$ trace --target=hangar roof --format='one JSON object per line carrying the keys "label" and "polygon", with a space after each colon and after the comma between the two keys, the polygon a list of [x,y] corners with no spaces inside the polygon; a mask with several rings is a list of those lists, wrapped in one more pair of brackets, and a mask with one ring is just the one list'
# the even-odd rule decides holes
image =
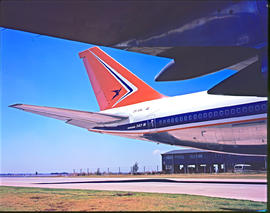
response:
{"label": "hangar roof", "polygon": [[162,155],[175,154],[183,154],[196,153],[207,152],[207,151],[192,149],[183,149],[179,150],[173,150],[162,154]]}

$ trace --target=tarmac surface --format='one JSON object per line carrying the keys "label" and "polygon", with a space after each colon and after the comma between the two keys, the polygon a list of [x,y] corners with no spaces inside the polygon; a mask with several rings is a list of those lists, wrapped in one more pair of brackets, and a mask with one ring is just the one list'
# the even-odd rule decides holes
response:
{"label": "tarmac surface", "polygon": [[36,187],[45,188],[81,189],[99,190],[145,192],[181,194],[200,195],[214,197],[238,199],[257,201],[267,202],[267,180],[263,179],[214,179],[170,178],[85,178],[63,177],[1,177],[0,185],[3,186]]}

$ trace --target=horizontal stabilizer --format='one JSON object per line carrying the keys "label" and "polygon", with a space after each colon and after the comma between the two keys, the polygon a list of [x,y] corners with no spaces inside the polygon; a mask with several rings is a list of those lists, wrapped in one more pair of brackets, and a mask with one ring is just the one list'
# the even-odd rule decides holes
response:
{"label": "horizontal stabilizer", "polygon": [[190,45],[186,47],[174,47],[163,51],[156,55],[162,57],[170,58],[174,59],[174,65],[162,70],[155,78],[156,81],[173,81],[190,79],[198,77],[209,74],[228,67],[243,61],[249,59],[258,55],[258,50],[253,48],[233,46],[233,47],[224,46],[222,47],[208,46],[204,47],[198,46],[191,47]]}
{"label": "horizontal stabilizer", "polygon": [[60,120],[62,120],[69,124],[77,126],[88,129],[98,126],[104,126],[109,125],[111,126],[115,124],[116,125],[122,124],[128,121],[128,117],[122,116],[111,115],[102,113],[95,112],[91,112],[75,110],[66,109],[50,107],[38,106],[22,104],[16,104],[8,106],[19,109],[44,116],[54,118]]}
{"label": "horizontal stabilizer", "polygon": [[238,71],[238,72],[226,79],[222,81],[218,84],[208,90],[208,94],[226,95],[241,96],[251,96],[266,97],[268,96],[267,83],[267,79],[264,78],[262,74],[258,69],[260,65],[258,60],[254,61],[254,63],[252,63],[254,58],[249,59],[251,60],[247,60],[234,66],[230,67],[230,69],[233,69]]}

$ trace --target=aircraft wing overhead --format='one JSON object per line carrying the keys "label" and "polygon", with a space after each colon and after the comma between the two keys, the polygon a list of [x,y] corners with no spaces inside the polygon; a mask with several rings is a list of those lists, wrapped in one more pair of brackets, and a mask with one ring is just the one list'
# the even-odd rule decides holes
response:
{"label": "aircraft wing overhead", "polygon": [[[171,58],[174,62],[165,67],[156,77],[155,81],[174,81],[194,78],[212,73],[255,56],[259,56],[258,64],[244,70],[235,75],[218,87],[210,91],[215,94],[256,95],[263,96],[267,94],[265,85],[267,81],[268,65],[268,0],[256,1],[252,0],[238,1],[234,0],[222,1],[205,0],[160,1],[153,2],[144,0],[140,1],[124,1],[120,0],[108,1],[19,1],[1,0],[0,5],[0,27],[19,30],[98,45],[105,46],[157,56]],[[244,84],[245,87],[239,87],[243,82],[242,75],[245,80],[253,84]],[[222,89],[229,85],[230,91]],[[245,77],[247,73],[249,78]]]}
{"label": "aircraft wing overhead", "polygon": [[40,106],[21,104],[16,104],[8,106],[19,109],[44,116],[53,118],[64,121],[69,124],[77,126],[88,129],[93,127],[110,125],[111,126],[115,124],[117,125],[122,124],[128,121],[128,117],[122,116],[111,115],[102,113],[95,112],[91,112],[75,110],[66,109],[50,107]]}

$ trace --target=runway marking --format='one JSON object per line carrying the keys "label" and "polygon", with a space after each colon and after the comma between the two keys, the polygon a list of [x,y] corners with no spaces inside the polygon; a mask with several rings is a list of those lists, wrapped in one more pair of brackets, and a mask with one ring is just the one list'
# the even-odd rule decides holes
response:
{"label": "runway marking", "polygon": [[81,184],[86,183],[84,184],[91,183],[129,183],[146,182],[150,182],[157,183],[155,182],[164,183],[197,183],[216,184],[252,184],[265,185],[267,184],[266,180],[265,182],[244,181],[233,181],[235,182],[229,181],[206,181],[198,180],[200,181],[190,180],[185,180],[187,181],[181,180],[163,179],[129,179],[127,180],[111,180],[93,181],[76,181],[72,182],[68,181],[64,182],[53,182],[35,183],[36,184]]}

